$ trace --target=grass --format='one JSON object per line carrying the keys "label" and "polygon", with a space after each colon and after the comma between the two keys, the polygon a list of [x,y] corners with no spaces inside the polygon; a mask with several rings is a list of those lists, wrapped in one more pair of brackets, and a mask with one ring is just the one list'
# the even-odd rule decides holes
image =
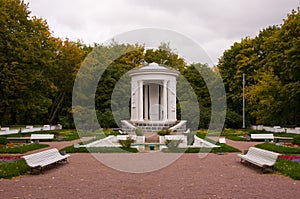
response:
{"label": "grass", "polygon": [[11,147],[1,146],[0,149],[0,153],[5,154],[23,154],[29,151],[36,150],[42,148],[44,148],[50,146],[46,144],[21,144],[23,145],[18,145]]}
{"label": "grass", "polygon": [[30,133],[20,133],[12,135],[8,135],[11,137],[30,137],[31,134],[54,134],[54,141],[58,141],[61,136],[62,139],[60,140],[65,141],[70,141],[74,140],[79,139],[79,134],[78,136],[77,130],[73,129],[64,129],[62,130],[56,130],[42,131],[38,131]]}
{"label": "grass", "polygon": [[271,143],[264,143],[256,145],[255,146],[255,147],[271,151],[278,153],[285,154],[300,154],[300,148],[296,148],[283,146],[279,146]]}
{"label": "grass", "polygon": [[287,160],[280,158],[278,158],[275,165],[274,164],[274,169],[279,172],[295,180],[300,180],[300,164],[298,163]]}
{"label": "grass", "polygon": [[128,148],[110,147],[92,147],[88,148],[88,149],[84,147],[76,148],[72,145],[73,146],[69,146],[62,149],[59,151],[65,151],[67,153],[128,153],[128,152],[132,153],[136,153],[139,151],[135,148]]}
{"label": "grass", "polygon": [[228,139],[236,141],[246,141],[246,140],[245,136],[247,135],[249,130],[239,129],[224,129],[224,131],[222,133],[216,132],[215,133],[212,131],[208,133],[208,131],[204,129],[200,129],[202,130],[197,130],[196,135],[199,137],[204,139],[207,135],[210,136],[219,136],[226,137]]}
{"label": "grass", "polygon": [[19,161],[11,162],[0,162],[0,178],[10,179],[13,177],[25,174],[26,173],[31,170],[30,169],[29,167],[26,163],[25,160],[17,160]]}
{"label": "grass", "polygon": [[[280,173],[289,177],[296,180],[300,180],[300,164],[295,162],[289,161],[291,160],[286,160],[281,158],[277,158],[276,164],[274,165],[274,169]],[[262,143],[264,144],[259,144],[255,146],[255,147],[282,154],[290,155],[295,154],[300,154],[300,148],[294,148],[290,147],[280,146],[270,143]]]}
{"label": "grass", "polygon": [[229,134],[225,136],[226,138],[234,141],[246,141],[246,138],[244,137],[240,137],[243,135],[237,136],[239,135],[236,135]]}
{"label": "grass", "polygon": [[171,149],[169,148],[161,150],[164,152],[181,153],[210,153],[219,153],[236,152],[241,152],[240,150],[225,144],[216,143],[216,144],[221,146],[222,147],[214,148],[180,148],[174,148]]}
{"label": "grass", "polygon": [[[84,132],[80,133],[75,129],[64,129],[60,130],[39,131],[27,133],[20,133],[16,134],[6,135],[3,137],[30,137],[31,134],[54,134],[54,138],[53,141],[60,141],[58,140],[65,141],[70,141],[78,139],[81,137],[103,136],[105,136],[106,134],[110,135],[108,132],[107,134],[107,130],[102,131],[90,132]],[[114,133],[110,133],[112,134]]]}
{"label": "grass", "polygon": [[240,150],[228,145],[222,143],[222,144],[218,142],[215,143],[214,141],[209,139],[210,138],[206,138],[206,132],[202,131],[197,131],[196,135],[199,137],[217,145],[221,146],[222,147],[214,148],[186,148],[164,149],[163,152],[173,152],[184,153],[182,152],[189,153],[197,153],[201,152],[206,153],[208,152],[213,153],[218,153],[235,152],[241,152]]}
{"label": "grass", "polygon": [[104,134],[99,134],[101,135],[96,135],[93,139],[87,140],[89,141],[80,142],[77,144],[84,145],[85,145],[93,142],[104,138],[107,136]]}
{"label": "grass", "polygon": [[[297,134],[279,133],[268,132],[263,130],[261,131],[249,129],[224,129],[224,130],[220,135],[220,136],[224,136],[228,139],[235,141],[246,141],[246,138],[245,138],[247,134],[274,134],[274,136],[281,137],[293,137],[291,138],[297,137]],[[201,133],[202,134],[206,134],[207,132],[207,130],[198,130],[197,132]],[[213,132],[212,134],[210,133],[209,135],[213,135]]]}

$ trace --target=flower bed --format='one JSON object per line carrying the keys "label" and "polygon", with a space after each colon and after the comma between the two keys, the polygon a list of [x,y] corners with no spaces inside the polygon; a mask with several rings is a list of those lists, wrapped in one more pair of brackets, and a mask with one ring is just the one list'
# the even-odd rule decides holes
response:
{"label": "flower bed", "polygon": [[0,162],[12,162],[17,161],[22,159],[21,156],[0,156]]}
{"label": "flower bed", "polygon": [[289,160],[293,162],[296,162],[300,164],[300,156],[298,155],[290,155],[292,156],[285,155],[281,155],[278,157],[286,160]]}

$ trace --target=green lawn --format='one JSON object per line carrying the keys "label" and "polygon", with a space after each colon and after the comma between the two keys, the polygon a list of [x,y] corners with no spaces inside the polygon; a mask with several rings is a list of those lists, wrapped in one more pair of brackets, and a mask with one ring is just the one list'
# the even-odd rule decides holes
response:
{"label": "green lawn", "polygon": [[127,152],[133,153],[137,153],[138,151],[137,149],[133,148],[128,148],[110,147],[92,147],[88,148],[88,149],[84,147],[76,148],[72,145],[73,146],[69,146],[62,149],[59,151],[65,151],[67,153],[129,153]]}
{"label": "green lawn", "polygon": [[228,145],[224,144],[216,143],[216,145],[220,145],[222,147],[216,148],[182,148],[178,148],[171,149],[169,148],[161,150],[164,152],[183,153],[215,153],[219,153],[236,152],[241,152],[240,150]]}
{"label": "green lawn", "polygon": [[[274,166],[275,171],[277,171],[291,178],[296,180],[300,180],[300,164],[298,163],[287,160],[281,158],[277,158],[276,164]],[[289,147],[283,146],[279,146],[273,143],[262,143],[264,144],[259,144],[255,146],[255,147],[263,149],[270,151],[276,152],[281,154],[290,155],[300,154],[300,148]]]}
{"label": "green lawn", "polygon": [[36,150],[42,148],[48,147],[50,145],[44,144],[22,144],[20,145],[16,145],[11,147],[3,146],[0,147],[0,154],[23,154],[29,151]]}
{"label": "green lawn", "polygon": [[285,154],[300,154],[300,148],[291,147],[281,146],[277,145],[273,143],[261,143],[263,144],[259,144],[255,146],[255,147],[271,151],[278,153]]}
{"label": "green lawn", "polygon": [[30,133],[20,133],[12,135],[9,135],[9,137],[30,137],[31,134],[54,134],[54,139],[52,140],[56,141],[59,140],[60,137],[62,141],[68,141],[75,140],[80,138],[77,132],[77,130],[73,129],[63,129],[61,130],[56,130],[42,131],[38,131]]}
{"label": "green lawn", "polygon": [[279,172],[291,178],[296,180],[300,180],[300,164],[298,163],[287,160],[280,158],[278,158],[275,165],[274,164],[274,169]]}
{"label": "green lawn", "polygon": [[26,164],[25,160],[17,160],[19,161],[11,162],[0,162],[0,178],[10,179],[13,177],[25,174],[26,172],[30,171],[30,169],[28,165]]}

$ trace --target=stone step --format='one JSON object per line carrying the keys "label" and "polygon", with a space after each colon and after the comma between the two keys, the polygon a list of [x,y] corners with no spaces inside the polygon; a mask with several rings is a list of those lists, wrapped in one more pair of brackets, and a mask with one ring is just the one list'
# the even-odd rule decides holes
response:
{"label": "stone step", "polygon": [[158,143],[159,141],[159,135],[155,133],[146,133],[145,136],[146,137],[145,140],[146,143]]}

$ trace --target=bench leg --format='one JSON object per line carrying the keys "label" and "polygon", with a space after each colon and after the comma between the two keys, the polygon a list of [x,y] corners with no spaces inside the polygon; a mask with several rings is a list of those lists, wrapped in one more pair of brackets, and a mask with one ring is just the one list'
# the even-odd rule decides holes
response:
{"label": "bench leg", "polygon": [[42,167],[38,166],[39,167],[34,167],[30,168],[30,174],[33,175],[34,174],[34,170],[39,170],[40,173],[42,173]]}
{"label": "bench leg", "polygon": [[271,168],[273,174],[275,172],[274,167],[274,166],[269,167]]}
{"label": "bench leg", "polygon": [[262,173],[265,173],[267,169],[271,169],[272,173],[276,172],[275,171],[273,166],[269,167],[264,166],[263,168],[262,166]]}

